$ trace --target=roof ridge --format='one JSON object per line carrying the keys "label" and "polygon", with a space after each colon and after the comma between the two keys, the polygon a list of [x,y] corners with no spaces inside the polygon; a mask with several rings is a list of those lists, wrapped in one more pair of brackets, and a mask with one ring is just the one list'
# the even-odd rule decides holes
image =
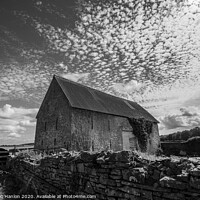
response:
{"label": "roof ridge", "polygon": [[95,89],[91,87],[81,84],[71,80],[65,78],[61,76],[57,75],[54,74],[54,77],[56,77],[72,83],[82,87],[84,87],[95,91],[100,92],[109,96],[113,97],[117,99],[128,101],[130,101],[131,102],[139,105],[137,102],[133,101],[120,97],[114,95],[101,91],[97,89]]}

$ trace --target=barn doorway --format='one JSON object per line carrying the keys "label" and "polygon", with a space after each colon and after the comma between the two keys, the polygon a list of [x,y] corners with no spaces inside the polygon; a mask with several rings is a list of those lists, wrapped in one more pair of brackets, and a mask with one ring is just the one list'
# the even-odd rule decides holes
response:
{"label": "barn doorway", "polygon": [[136,150],[137,148],[137,140],[135,136],[132,131],[123,131],[122,134],[123,146],[123,150]]}

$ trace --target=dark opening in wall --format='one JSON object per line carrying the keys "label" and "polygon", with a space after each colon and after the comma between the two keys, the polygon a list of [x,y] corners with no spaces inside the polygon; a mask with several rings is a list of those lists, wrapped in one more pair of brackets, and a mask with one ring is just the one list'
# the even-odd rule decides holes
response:
{"label": "dark opening in wall", "polygon": [[41,144],[43,147],[43,141],[42,139]]}
{"label": "dark opening in wall", "polygon": [[56,120],[56,130],[58,130],[58,117]]}
{"label": "dark opening in wall", "polygon": [[44,122],[44,123],[45,128],[44,126],[46,132],[47,128],[47,122]]}
{"label": "dark opening in wall", "polygon": [[92,151],[94,151],[94,140],[92,140]]}
{"label": "dark opening in wall", "polygon": [[108,131],[110,131],[110,120],[108,118]]}
{"label": "dark opening in wall", "polygon": [[93,129],[93,114],[91,112],[91,129]]}
{"label": "dark opening in wall", "polygon": [[56,143],[56,139],[54,139],[54,146],[55,146],[57,142]]}

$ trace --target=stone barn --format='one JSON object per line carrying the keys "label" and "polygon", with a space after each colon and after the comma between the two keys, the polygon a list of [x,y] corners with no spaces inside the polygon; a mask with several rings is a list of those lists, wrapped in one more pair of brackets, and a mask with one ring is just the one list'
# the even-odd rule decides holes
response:
{"label": "stone barn", "polygon": [[80,150],[90,151],[113,150],[113,151],[130,150],[148,151],[150,153],[155,153],[159,145],[158,121],[137,103],[102,92],[55,75],[54,76],[36,117],[37,119],[35,142],[35,149],[50,151],[62,148],[69,150],[82,151]]}

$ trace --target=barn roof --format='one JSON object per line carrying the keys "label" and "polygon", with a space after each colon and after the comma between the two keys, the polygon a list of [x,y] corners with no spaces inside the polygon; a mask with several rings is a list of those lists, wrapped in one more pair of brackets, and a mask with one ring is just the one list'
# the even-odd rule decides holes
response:
{"label": "barn roof", "polygon": [[153,116],[138,104],[134,102],[121,98],[102,92],[97,90],[66,79],[61,77],[57,76],[54,75],[54,77],[57,81],[65,95],[69,101],[71,107],[77,108],[94,111],[108,114],[126,117],[131,118],[137,118],[135,119],[143,118],[149,121],[156,122],[158,122]]}

